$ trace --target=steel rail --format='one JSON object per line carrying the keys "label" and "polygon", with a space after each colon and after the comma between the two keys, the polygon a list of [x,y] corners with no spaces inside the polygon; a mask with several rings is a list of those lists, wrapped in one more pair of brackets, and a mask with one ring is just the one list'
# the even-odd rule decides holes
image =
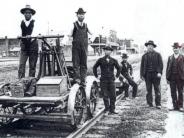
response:
{"label": "steel rail", "polygon": [[[67,138],[78,138],[80,137],[88,131],[92,126],[96,124],[97,120],[98,122],[104,114],[104,109],[106,108],[102,108],[97,114],[97,115],[92,118],[84,123],[81,127],[72,133],[67,136]],[[119,95],[118,95],[116,99],[116,104],[122,99],[123,95],[123,93]]]}

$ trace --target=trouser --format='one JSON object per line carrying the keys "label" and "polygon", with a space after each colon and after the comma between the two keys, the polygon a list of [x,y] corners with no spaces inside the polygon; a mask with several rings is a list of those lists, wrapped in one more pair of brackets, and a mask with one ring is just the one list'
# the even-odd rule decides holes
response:
{"label": "trouser", "polygon": [[130,86],[131,85],[133,88],[132,97],[136,97],[137,93],[137,89],[138,87],[134,80],[129,76],[126,77],[126,78]]}
{"label": "trouser", "polygon": [[128,97],[129,96],[128,92],[129,88],[129,84],[125,82],[121,82],[123,83],[122,87],[120,87],[120,92],[121,94],[124,90],[125,94],[124,92],[124,97]]}
{"label": "trouser", "polygon": [[36,69],[36,65],[38,57],[38,52],[36,51],[25,51],[21,50],[20,56],[19,67],[18,74],[18,78],[20,79],[25,77],[25,71],[27,59],[29,58],[29,76],[31,77],[35,77]]}
{"label": "trouser", "polygon": [[182,108],[183,106],[183,89],[184,81],[180,79],[179,80],[179,76],[175,74],[176,75],[171,75],[171,79],[170,84],[171,94],[173,106],[175,108]]}
{"label": "trouser", "polygon": [[157,77],[157,73],[155,72],[148,72],[146,75],[145,79],[147,91],[146,100],[147,98],[147,103],[150,105],[152,105],[153,100],[152,93],[152,86],[154,86],[155,96],[155,102],[156,106],[160,106],[161,104],[161,99],[160,84],[160,78]]}
{"label": "trouser", "polygon": [[106,81],[101,80],[100,83],[101,91],[103,95],[103,99],[105,107],[105,109],[109,109],[110,111],[114,111],[115,109],[116,94],[115,89],[115,85],[114,81],[110,80],[104,80]]}
{"label": "trouser", "polygon": [[72,58],[73,66],[75,74],[75,75],[74,79],[77,80],[75,79],[80,79],[80,80],[83,84],[85,81],[86,76],[87,72],[87,49],[83,48],[84,47],[79,48],[77,47],[76,49],[75,44],[72,48]]}

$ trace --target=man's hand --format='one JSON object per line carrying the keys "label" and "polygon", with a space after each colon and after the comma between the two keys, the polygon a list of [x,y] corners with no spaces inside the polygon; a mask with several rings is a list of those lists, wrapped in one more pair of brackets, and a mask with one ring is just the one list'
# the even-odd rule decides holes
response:
{"label": "man's hand", "polygon": [[161,78],[162,74],[161,76],[161,73],[157,73],[157,77],[160,78]]}
{"label": "man's hand", "polygon": [[31,36],[32,35],[26,35],[26,37],[28,40]]}
{"label": "man's hand", "polygon": [[96,79],[100,80],[100,76],[95,76]]}
{"label": "man's hand", "polygon": [[146,79],[144,77],[140,77],[142,78],[140,79],[144,81]]}
{"label": "man's hand", "polygon": [[115,80],[118,80],[119,78],[120,77],[115,77]]}
{"label": "man's hand", "polygon": [[128,80],[126,79],[123,81],[128,84],[129,84]]}

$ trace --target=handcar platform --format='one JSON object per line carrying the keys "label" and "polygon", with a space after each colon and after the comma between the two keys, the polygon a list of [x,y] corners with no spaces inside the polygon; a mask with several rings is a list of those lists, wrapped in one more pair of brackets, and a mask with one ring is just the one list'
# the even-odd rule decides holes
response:
{"label": "handcar platform", "polygon": [[35,96],[29,97],[15,97],[7,96],[3,95],[5,96],[0,96],[0,104],[3,103],[3,104],[6,103],[17,103],[15,104],[19,103],[34,104],[54,104],[62,102],[67,99],[68,95],[67,94],[63,95],[65,94],[61,95],[60,97],[39,97]]}

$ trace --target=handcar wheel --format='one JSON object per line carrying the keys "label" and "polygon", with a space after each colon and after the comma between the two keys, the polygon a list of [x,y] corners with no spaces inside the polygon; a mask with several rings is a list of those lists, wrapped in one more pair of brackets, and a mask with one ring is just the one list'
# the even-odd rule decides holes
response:
{"label": "handcar wheel", "polygon": [[72,127],[75,128],[84,123],[86,118],[86,108],[87,110],[86,106],[87,108],[86,103],[86,99],[85,92],[83,88],[79,88],[76,94],[75,99],[74,109],[73,113],[72,117],[73,115],[73,119],[74,125],[73,123]]}
{"label": "handcar wheel", "polygon": [[88,108],[89,113],[91,117],[92,117],[96,109],[97,100],[98,94],[98,87],[97,83],[94,82],[91,87],[90,98],[90,102]]}
{"label": "handcar wheel", "polygon": [[[15,114],[17,113],[17,109],[12,107],[4,106],[1,105],[0,108],[0,114],[6,115]],[[3,127],[3,125],[7,125],[11,123],[14,119],[15,118],[5,117],[0,117],[0,123]]]}

